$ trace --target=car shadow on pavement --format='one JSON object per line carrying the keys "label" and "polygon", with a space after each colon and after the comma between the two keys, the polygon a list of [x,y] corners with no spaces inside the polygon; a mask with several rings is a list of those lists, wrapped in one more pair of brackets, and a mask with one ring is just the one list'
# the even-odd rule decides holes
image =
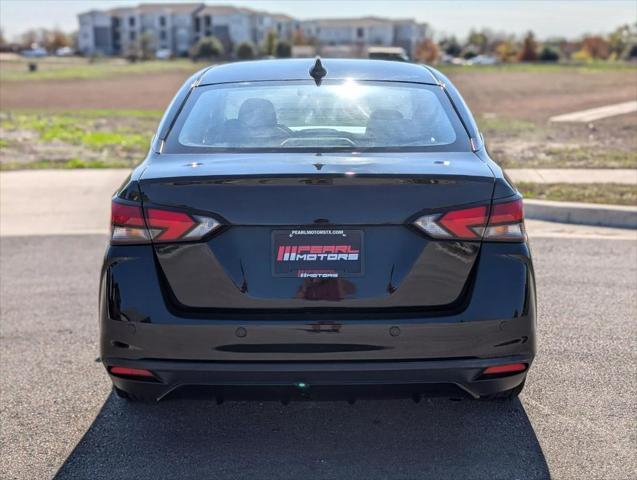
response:
{"label": "car shadow on pavement", "polygon": [[156,405],[130,404],[110,394],[94,422],[57,473],[56,479],[216,479],[310,479],[315,478],[354,479],[422,478],[445,479],[545,479],[550,477],[543,453],[521,402],[495,403],[466,400],[426,399],[417,404],[409,400],[360,401],[353,405],[342,402],[298,402],[285,406],[275,402],[228,402],[221,405],[201,400],[173,400]]}

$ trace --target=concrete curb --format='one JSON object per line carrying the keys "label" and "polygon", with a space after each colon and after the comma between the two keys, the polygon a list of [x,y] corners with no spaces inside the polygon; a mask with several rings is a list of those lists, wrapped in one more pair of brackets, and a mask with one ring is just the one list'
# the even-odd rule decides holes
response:
{"label": "concrete curb", "polygon": [[535,200],[524,200],[525,218],[556,222],[610,227],[637,229],[637,207],[600,204]]}

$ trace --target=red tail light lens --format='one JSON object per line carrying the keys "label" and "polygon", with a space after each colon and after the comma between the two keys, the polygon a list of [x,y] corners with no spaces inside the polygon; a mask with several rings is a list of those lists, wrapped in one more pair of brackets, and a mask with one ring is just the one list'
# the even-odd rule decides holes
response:
{"label": "red tail light lens", "polygon": [[109,369],[110,374],[125,377],[130,377],[155,378],[154,374],[150,371],[145,369],[141,369],[131,368],[118,366],[114,366]]}
{"label": "red tail light lens", "polygon": [[150,243],[151,238],[145,223],[141,207],[132,205],[124,204],[113,201],[111,212],[111,242],[115,244],[129,244]]}
{"label": "red tail light lens", "polygon": [[114,200],[112,204],[112,214],[111,218],[112,228],[111,244],[143,244],[165,242],[191,241],[200,239],[220,226],[219,222],[213,218],[173,211],[154,208],[150,208],[143,211],[141,207],[134,205],[124,204]]}
{"label": "red tail light lens", "polygon": [[522,241],[526,238],[524,226],[522,199],[517,199],[513,201],[493,205],[490,214],[487,206],[482,206],[450,211],[440,214],[427,215],[417,219],[414,224],[433,238],[461,240],[516,241]]}
{"label": "red tail light lens", "polygon": [[495,375],[520,372],[526,370],[526,364],[522,363],[517,363],[513,364],[509,364],[488,367],[483,371],[483,375]]}
{"label": "red tail light lens", "polygon": [[152,237],[154,241],[173,241],[178,240],[184,236],[198,224],[187,214],[180,212],[168,211],[156,209],[147,209],[145,212],[149,229],[152,233]]}
{"label": "red tail light lens", "polygon": [[526,239],[522,199],[518,199],[510,202],[495,204],[492,207],[488,225],[483,236],[485,240],[506,241],[522,241]]}

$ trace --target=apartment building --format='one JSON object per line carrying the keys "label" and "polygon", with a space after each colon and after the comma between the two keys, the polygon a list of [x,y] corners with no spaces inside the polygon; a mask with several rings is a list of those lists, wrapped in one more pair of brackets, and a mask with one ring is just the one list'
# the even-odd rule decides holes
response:
{"label": "apartment building", "polygon": [[195,41],[205,36],[215,36],[221,41],[227,51],[231,51],[234,45],[244,42],[250,42],[257,45],[262,42],[269,31],[274,30],[281,39],[291,39],[294,22],[293,18],[285,15],[256,11],[251,9],[228,6],[214,6],[207,6],[197,12],[195,16]]}
{"label": "apartment building", "polygon": [[79,15],[80,27],[78,41],[80,51],[84,54],[122,55],[137,44],[142,34],[151,41],[151,50],[169,50],[176,56],[186,55],[190,47],[204,36],[215,36],[222,42],[227,52],[231,52],[236,45],[243,42],[250,42],[257,45],[263,41],[269,31],[276,31],[280,39],[291,40],[297,31],[318,46],[353,46],[352,53],[363,52],[365,46],[375,45],[403,47],[407,53],[412,53],[417,43],[428,35],[427,26],[412,19],[391,20],[372,17],[308,20],[300,21],[289,16],[239,7],[218,5],[206,5],[202,3],[167,3],[163,4],[143,4],[136,7],[120,8],[104,11],[91,11]]}
{"label": "apartment building", "polygon": [[146,35],[152,50],[169,50],[175,55],[186,55],[190,46],[195,42],[194,27],[195,14],[206,6],[201,3],[168,3],[166,4],[143,4],[137,7],[125,8],[118,8],[106,11],[91,11],[79,15],[78,49],[84,54],[89,55],[99,54],[108,55],[123,55],[131,48],[137,45],[142,35]]}

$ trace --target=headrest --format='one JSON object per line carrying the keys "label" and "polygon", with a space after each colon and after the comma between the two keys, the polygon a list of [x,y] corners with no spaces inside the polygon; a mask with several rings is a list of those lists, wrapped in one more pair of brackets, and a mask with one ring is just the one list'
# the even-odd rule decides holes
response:
{"label": "headrest", "polygon": [[268,100],[257,98],[249,98],[243,102],[239,110],[238,119],[241,125],[251,127],[265,127],[276,126],[277,122],[276,114],[273,103]]}
{"label": "headrest", "polygon": [[404,122],[403,123],[404,117],[400,111],[392,109],[377,109],[371,113],[367,123],[366,134],[379,138],[394,137],[399,134]]}

